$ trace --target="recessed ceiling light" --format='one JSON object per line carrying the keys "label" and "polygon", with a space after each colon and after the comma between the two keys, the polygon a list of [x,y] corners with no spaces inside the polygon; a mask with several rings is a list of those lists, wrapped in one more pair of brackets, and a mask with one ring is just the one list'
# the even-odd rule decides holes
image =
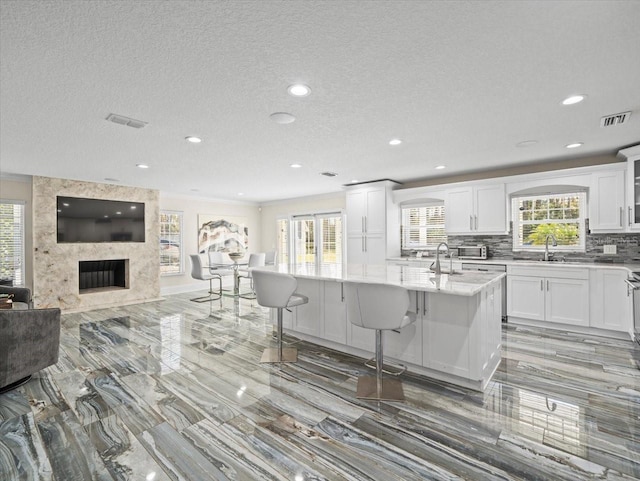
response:
{"label": "recessed ceiling light", "polygon": [[296,163],[290,164],[290,167],[293,168],[301,168],[302,166],[303,165]]}
{"label": "recessed ceiling light", "polygon": [[565,98],[562,102],[563,105],[571,105],[576,104],[582,101],[586,98],[586,95],[580,94],[576,95],[575,95]]}
{"label": "recessed ceiling light", "polygon": [[396,138],[389,141],[389,145],[396,146],[396,145],[400,145],[402,142],[402,140]]}
{"label": "recessed ceiling light", "polygon": [[122,213],[121,211],[118,211],[114,214],[119,215],[123,214]]}
{"label": "recessed ceiling light", "polygon": [[291,114],[284,112],[277,112],[272,114],[271,113],[270,117],[273,121],[279,124],[287,124],[292,123],[295,121],[295,117]]}
{"label": "recessed ceiling light", "polygon": [[202,139],[198,137],[192,136],[188,136],[184,139],[191,143],[201,143],[202,141]]}
{"label": "recessed ceiling light", "polygon": [[566,148],[571,149],[580,147],[584,144],[579,142],[577,143],[572,143],[565,146]]}
{"label": "recessed ceiling light", "polygon": [[358,180],[356,179],[354,179],[349,182],[351,183],[358,183]]}
{"label": "recessed ceiling light", "polygon": [[435,167],[435,169],[440,170],[444,169],[447,167],[443,165],[439,165]]}
{"label": "recessed ceiling light", "polygon": [[106,218],[110,217],[107,215],[102,216],[105,218]]}
{"label": "recessed ceiling light", "polygon": [[523,141],[516,144],[516,147],[523,148],[529,147],[534,145],[538,143],[538,141],[536,140],[525,140],[527,141]]}
{"label": "recessed ceiling light", "polygon": [[295,97],[305,97],[309,95],[311,91],[309,87],[307,85],[301,84],[294,84],[289,86],[287,90],[289,94]]}
{"label": "recessed ceiling light", "polygon": [[243,192],[239,192],[238,195],[238,196],[242,196],[245,194]]}
{"label": "recessed ceiling light", "polygon": [[137,167],[143,169],[148,169],[149,167],[148,165],[144,164],[136,164]]}

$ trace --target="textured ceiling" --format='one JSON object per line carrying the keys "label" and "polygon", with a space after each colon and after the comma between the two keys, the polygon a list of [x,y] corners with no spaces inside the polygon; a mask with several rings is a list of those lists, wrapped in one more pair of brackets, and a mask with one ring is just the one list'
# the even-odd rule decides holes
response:
{"label": "textured ceiling", "polygon": [[[405,181],[612,152],[640,141],[640,1],[481,2],[357,1],[148,1],[0,0],[0,173],[40,175],[101,182],[114,177],[122,184],[181,194],[257,202],[338,191],[353,178],[362,181],[384,178]],[[629,123],[605,129],[598,126],[602,115],[633,110]],[[140,131],[105,121],[110,112],[149,122]],[[291,98],[285,89],[294,82],[307,83],[313,91],[307,98]],[[268,119],[273,112],[290,112],[297,120],[282,126]],[[561,100],[572,93],[587,93],[587,100],[571,107],[561,106]],[[188,134],[204,138],[197,146],[183,140]],[[569,151],[563,147],[570,142],[585,142],[582,148]],[[516,147],[516,142],[538,140],[531,148]],[[405,142],[391,148],[387,142],[396,136]],[[331,179],[318,174],[332,170],[340,175]],[[135,167],[137,162],[151,165],[146,171]],[[439,163],[448,166],[444,171],[433,170]],[[304,165],[299,170],[288,167],[295,162]]]}

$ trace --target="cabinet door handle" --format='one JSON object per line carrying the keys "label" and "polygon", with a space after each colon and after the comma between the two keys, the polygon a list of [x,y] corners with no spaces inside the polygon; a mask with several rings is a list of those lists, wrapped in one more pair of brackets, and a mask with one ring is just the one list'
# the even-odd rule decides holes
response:
{"label": "cabinet door handle", "polygon": [[426,298],[427,298],[426,292],[423,292],[423,314],[426,318],[427,314]]}
{"label": "cabinet door handle", "polygon": [[365,232],[364,221],[365,217],[363,215],[361,218],[361,233],[364,234]]}
{"label": "cabinet door handle", "polygon": [[478,216],[476,216],[478,215],[474,216],[475,220],[475,229],[477,232],[478,228]]}
{"label": "cabinet door handle", "polygon": [[624,211],[623,207],[620,207],[620,227],[623,227],[624,222],[623,217],[624,219]]}
{"label": "cabinet door handle", "polygon": [[540,288],[542,292],[544,289],[544,282],[541,278],[540,283]]}
{"label": "cabinet door handle", "polygon": [[549,291],[549,280],[547,280],[546,283],[547,291]]}
{"label": "cabinet door handle", "polygon": [[470,230],[473,230],[473,217],[474,216],[470,215]]}
{"label": "cabinet door handle", "polygon": [[632,224],[632,207],[628,207],[628,225],[631,226]]}

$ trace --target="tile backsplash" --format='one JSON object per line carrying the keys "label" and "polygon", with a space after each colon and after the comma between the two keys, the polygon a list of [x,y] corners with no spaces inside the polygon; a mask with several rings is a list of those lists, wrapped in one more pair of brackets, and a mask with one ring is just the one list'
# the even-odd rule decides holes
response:
{"label": "tile backsplash", "polygon": [[[565,252],[557,254],[570,260],[592,262],[612,262],[619,263],[640,261],[640,234],[628,234],[588,234],[586,240],[586,252]],[[539,252],[516,252],[512,251],[513,244],[511,235],[489,235],[485,236],[448,236],[448,244],[453,248],[463,244],[470,245],[483,244],[487,245],[488,257],[496,259],[511,259],[515,258],[524,259],[539,259],[541,255]],[[604,254],[604,245],[616,245],[616,254]]]}

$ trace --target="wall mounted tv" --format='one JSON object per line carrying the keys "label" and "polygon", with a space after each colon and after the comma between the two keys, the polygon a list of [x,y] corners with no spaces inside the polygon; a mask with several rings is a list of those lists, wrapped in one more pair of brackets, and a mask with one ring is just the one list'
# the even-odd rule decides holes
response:
{"label": "wall mounted tv", "polygon": [[89,243],[112,242],[145,242],[145,224],[144,219],[145,203],[57,196],[57,243]]}

